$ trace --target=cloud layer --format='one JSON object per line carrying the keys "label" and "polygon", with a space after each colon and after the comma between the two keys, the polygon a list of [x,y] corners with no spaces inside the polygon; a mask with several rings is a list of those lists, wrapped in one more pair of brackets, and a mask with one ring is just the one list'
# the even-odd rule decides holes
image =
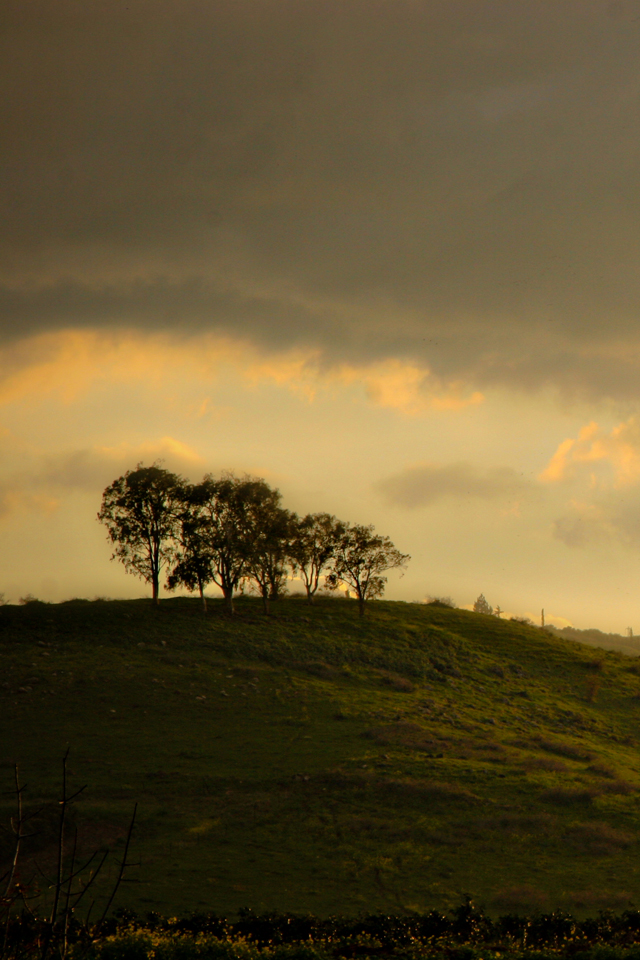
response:
{"label": "cloud layer", "polygon": [[640,29],[636,0],[455,0],[443,5],[421,0],[309,0],[295,5],[281,0],[186,0],[79,6],[71,0],[41,0],[28,9],[12,0],[5,5],[1,66],[4,94],[0,110],[5,143],[0,175],[5,186],[0,213],[0,326],[4,340],[72,327],[115,327],[180,335],[209,331],[250,340],[264,351],[317,350],[325,364],[409,361],[469,394],[496,384],[531,390],[550,384],[580,396],[630,398],[638,396],[640,196],[637,51]]}
{"label": "cloud layer", "polygon": [[378,483],[377,488],[389,503],[406,508],[424,507],[444,498],[450,498],[460,502],[471,500],[500,500],[506,503],[516,500],[530,489],[531,484],[510,467],[499,467],[483,471],[470,463],[459,462],[445,465],[428,464],[412,466]]}

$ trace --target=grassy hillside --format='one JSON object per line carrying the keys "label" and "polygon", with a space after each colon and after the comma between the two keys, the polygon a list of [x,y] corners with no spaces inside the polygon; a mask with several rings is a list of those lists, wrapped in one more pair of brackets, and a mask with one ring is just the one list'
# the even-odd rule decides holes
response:
{"label": "grassy hillside", "polygon": [[[13,760],[18,759],[32,807],[50,801],[58,787],[60,760],[68,744],[71,786],[89,785],[76,807],[84,847],[122,844],[133,802],[140,804],[135,849],[137,882],[122,889],[119,902],[167,914],[196,909],[232,913],[240,906],[319,914],[447,909],[468,892],[491,911],[563,907],[583,914],[640,903],[638,852],[640,769],[636,740],[640,707],[640,663],[615,652],[596,651],[527,626],[465,611],[378,601],[361,622],[353,602],[321,599],[314,608],[295,600],[281,602],[266,619],[255,601],[240,601],[238,617],[231,622],[215,604],[206,618],[196,601],[176,599],[154,608],[146,601],[101,601],[0,608],[2,822],[8,822]],[[30,851],[46,870],[53,854],[53,806],[45,806]]]}

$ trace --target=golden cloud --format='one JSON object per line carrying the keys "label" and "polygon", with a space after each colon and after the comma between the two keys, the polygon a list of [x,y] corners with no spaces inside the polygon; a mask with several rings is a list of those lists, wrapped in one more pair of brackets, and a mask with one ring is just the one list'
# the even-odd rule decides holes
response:
{"label": "golden cloud", "polygon": [[[197,380],[207,385],[222,375],[232,372],[244,386],[254,387],[264,383],[276,384],[308,402],[313,402],[320,390],[361,387],[369,402],[409,416],[417,416],[429,410],[455,411],[482,403],[483,394],[467,390],[461,381],[446,382],[434,376],[426,366],[394,358],[374,363],[326,365],[319,351],[294,349],[265,355],[247,343],[208,335],[181,341],[166,335],[146,335],[122,331],[114,333],[67,330],[30,337],[0,351],[0,406],[15,402],[38,402],[53,397],[63,404],[71,404],[94,386],[102,383],[143,382],[158,389],[179,389],[180,382]],[[211,400],[206,396],[191,408],[194,416],[203,416]]]}
{"label": "golden cloud", "polygon": [[613,471],[613,486],[617,488],[637,484],[640,480],[640,423],[634,415],[612,429],[609,433],[601,429],[596,422],[591,422],[581,429],[577,438],[566,438],[558,447],[546,468],[539,476],[540,481],[547,483],[556,483],[573,479],[579,471],[587,469],[590,473],[591,482],[594,487],[601,482],[593,471],[593,466],[599,463],[610,466]]}

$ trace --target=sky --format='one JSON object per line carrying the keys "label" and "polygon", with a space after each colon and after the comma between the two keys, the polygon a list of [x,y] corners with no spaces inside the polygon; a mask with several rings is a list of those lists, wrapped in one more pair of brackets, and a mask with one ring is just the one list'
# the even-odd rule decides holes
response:
{"label": "sky", "polygon": [[5,0],[0,11],[0,129],[0,587],[7,600],[143,596],[148,588],[111,561],[105,530],[95,521],[104,487],[127,470],[156,461],[192,480],[224,470],[261,476],[282,491],[284,504],[300,513],[325,511],[355,523],[371,523],[413,558],[403,576],[391,572],[386,596],[410,602],[444,594],[467,606],[481,593],[509,614],[610,631],[640,630],[640,0],[146,0]]}

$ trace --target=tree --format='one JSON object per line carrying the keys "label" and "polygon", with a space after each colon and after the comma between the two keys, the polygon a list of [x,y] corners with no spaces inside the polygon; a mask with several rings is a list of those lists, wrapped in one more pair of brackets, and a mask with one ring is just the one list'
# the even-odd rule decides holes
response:
{"label": "tree", "polygon": [[183,500],[176,537],[179,544],[173,558],[173,566],[167,578],[166,588],[173,591],[181,584],[191,591],[198,589],[205,614],[207,610],[207,601],[204,591],[205,586],[214,579],[210,555],[203,537],[203,519],[200,512],[200,499],[196,493],[198,487],[188,483],[183,489]]}
{"label": "tree", "polygon": [[486,599],[482,593],[476,600],[473,606],[473,612],[489,615],[493,615],[493,609]]}
{"label": "tree", "polygon": [[185,507],[181,520],[181,547],[167,584],[172,588],[181,583],[189,589],[199,588],[206,611],[206,602],[203,591],[207,583],[213,582],[221,589],[228,613],[234,615],[234,594],[241,579],[247,575],[249,556],[253,545],[254,531],[245,505],[255,496],[255,485],[265,483],[248,477],[237,478],[230,473],[217,480],[208,474],[200,484],[189,486],[186,492]]}
{"label": "tree", "polygon": [[306,588],[307,602],[311,604],[318,588],[320,579],[333,557],[339,535],[344,531],[344,525],[333,516],[326,513],[307,514],[304,518],[295,517],[293,536],[290,546],[290,560],[294,571],[300,574]]}
{"label": "tree", "polygon": [[265,613],[269,613],[269,604],[282,596],[289,569],[290,545],[294,536],[294,514],[281,507],[281,495],[279,490],[271,488],[263,479],[248,479],[243,493],[244,536],[248,545],[247,564],[247,578],[256,581],[262,599]]}
{"label": "tree", "polygon": [[375,534],[373,525],[352,525],[346,524],[337,539],[330,573],[327,579],[327,586],[335,589],[340,582],[354,589],[359,606],[359,616],[364,616],[366,601],[374,599],[383,595],[387,579],[383,574],[390,569],[405,568],[411,556],[400,553],[388,537]]}
{"label": "tree", "polygon": [[149,467],[139,463],[134,471],[128,471],[105,489],[97,519],[107,527],[109,539],[114,545],[114,551],[111,558],[122,562],[126,570],[151,584],[154,603],[159,603],[159,584],[161,570],[174,558],[178,525],[184,501],[184,482],[181,477],[162,468],[157,463]]}

